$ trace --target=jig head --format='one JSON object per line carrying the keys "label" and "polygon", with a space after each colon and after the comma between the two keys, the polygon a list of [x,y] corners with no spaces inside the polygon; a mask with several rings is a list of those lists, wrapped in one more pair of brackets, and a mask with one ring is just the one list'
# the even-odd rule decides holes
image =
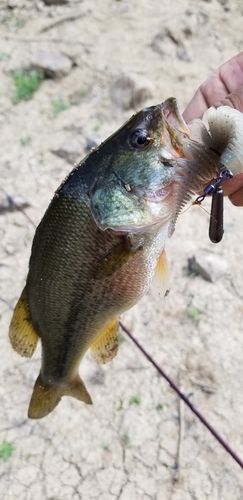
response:
{"label": "jig head", "polygon": [[212,199],[210,216],[209,233],[209,238],[213,243],[217,243],[221,241],[223,236],[224,231],[223,222],[223,196],[224,198],[223,190],[221,184],[225,181],[229,179],[233,178],[233,174],[230,170],[226,168],[222,168],[219,172],[218,176],[216,180],[213,184],[209,184],[204,190],[204,194],[197,197],[194,203],[199,204],[204,200],[207,195],[212,195]]}

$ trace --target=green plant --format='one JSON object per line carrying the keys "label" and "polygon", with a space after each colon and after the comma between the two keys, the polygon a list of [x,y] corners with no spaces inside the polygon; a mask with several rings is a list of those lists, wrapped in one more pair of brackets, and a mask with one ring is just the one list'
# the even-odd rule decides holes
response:
{"label": "green plant", "polygon": [[98,132],[101,128],[103,124],[103,119],[100,118],[99,117],[93,127],[93,130],[96,132]]}
{"label": "green plant", "polygon": [[17,18],[15,21],[15,26],[18,28],[23,28],[25,25],[25,20],[21,18]]}
{"label": "green plant", "polygon": [[22,100],[30,100],[39,87],[42,80],[44,76],[42,71],[35,69],[22,69],[17,71],[13,74],[13,78],[15,87],[15,92],[13,98],[14,105],[18,103]]}
{"label": "green plant", "polygon": [[118,335],[118,342],[120,346],[123,342],[127,341],[126,340],[122,333],[119,332]]}
{"label": "green plant", "polygon": [[27,135],[27,136],[20,138],[20,142],[22,146],[25,146],[30,143],[32,139],[30,135]]}
{"label": "green plant", "polygon": [[201,315],[201,313],[199,309],[193,306],[188,306],[187,311],[187,317],[191,319],[196,323],[198,323],[200,319]]}
{"label": "green plant", "polygon": [[129,436],[128,433],[124,433],[122,437],[122,441],[127,447],[130,443],[130,441],[131,441]]}
{"label": "green plant", "polygon": [[142,400],[140,396],[136,395],[135,395],[131,397],[129,401],[130,406],[131,404],[135,404],[140,405],[142,402]]}
{"label": "green plant", "polygon": [[52,109],[52,117],[55,118],[63,111],[67,109],[69,106],[67,102],[62,99],[64,98],[59,98],[59,99],[51,101]]}
{"label": "green plant", "polygon": [[163,406],[160,402],[158,405],[157,403],[156,410],[158,410],[159,411],[163,409]]}
{"label": "green plant", "polygon": [[0,446],[0,456],[6,463],[10,457],[15,449],[15,447],[11,444],[3,440]]}
{"label": "green plant", "polygon": [[109,445],[105,444],[103,444],[102,447],[104,451],[109,451]]}
{"label": "green plant", "polygon": [[6,14],[3,15],[0,22],[3,23],[4,23],[10,20],[11,18],[11,14],[6,13]]}
{"label": "green plant", "polygon": [[121,400],[119,405],[117,409],[118,409],[119,412],[121,410],[125,408],[123,406],[123,401]]}

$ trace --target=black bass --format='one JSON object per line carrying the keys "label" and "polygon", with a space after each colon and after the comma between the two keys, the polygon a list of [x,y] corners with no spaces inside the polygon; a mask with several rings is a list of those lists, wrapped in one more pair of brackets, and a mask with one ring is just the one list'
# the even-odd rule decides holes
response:
{"label": "black bass", "polygon": [[[172,98],[159,105],[142,110],[75,167],[58,189],[37,229],[33,242],[26,285],[15,308],[9,331],[10,340],[14,349],[23,356],[31,357],[40,338],[42,346],[42,367],[35,384],[27,415],[31,418],[42,418],[52,411],[65,394],[90,404],[91,398],[78,372],[80,363],[88,348],[97,363],[106,363],[116,355],[118,348],[118,321],[121,314],[136,304],[149,288],[153,280],[161,283],[161,290],[165,293],[168,287],[168,272],[164,249],[167,238],[173,233],[175,222],[181,209],[194,192],[198,191],[214,176],[221,166],[221,159],[229,159],[228,168],[237,163],[238,144],[234,147],[232,129],[219,140],[226,114],[233,111],[225,107],[212,112],[217,118],[220,113],[219,123],[209,124],[209,133],[201,121],[195,121],[195,127],[190,130],[179,113],[176,100]],[[230,117],[235,124],[239,117],[235,111]],[[243,154],[240,150],[241,166]]]}

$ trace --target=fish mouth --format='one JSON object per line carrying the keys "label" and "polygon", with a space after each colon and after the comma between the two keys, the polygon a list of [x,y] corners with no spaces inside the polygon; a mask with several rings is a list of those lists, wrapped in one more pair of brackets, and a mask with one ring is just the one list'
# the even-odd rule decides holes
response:
{"label": "fish mouth", "polygon": [[[184,206],[189,202],[193,195],[203,190],[205,185],[214,177],[218,167],[218,156],[205,144],[201,143],[191,137],[190,125],[188,126],[184,120],[179,110],[178,103],[175,98],[168,98],[161,106],[162,121],[163,125],[160,140],[161,145],[167,153],[166,161],[163,162],[165,168],[171,166],[175,167],[175,173],[172,184],[173,196],[173,215],[171,218],[171,224],[169,232],[170,237],[173,233],[177,218]],[[167,160],[169,154],[172,158]]]}

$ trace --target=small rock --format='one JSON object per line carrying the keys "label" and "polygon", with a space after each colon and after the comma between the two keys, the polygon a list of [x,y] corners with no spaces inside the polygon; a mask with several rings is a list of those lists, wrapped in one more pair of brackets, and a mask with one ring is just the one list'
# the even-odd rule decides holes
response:
{"label": "small rock", "polygon": [[190,272],[201,276],[205,280],[213,283],[221,278],[226,275],[227,271],[227,263],[224,259],[217,255],[211,253],[199,252],[196,257],[194,256],[188,259],[188,268]]}
{"label": "small rock", "polygon": [[148,80],[143,77],[133,76],[129,76],[123,75],[118,78],[112,85],[110,91],[110,96],[113,103],[118,107],[125,110],[132,108],[140,107],[146,99],[152,97],[152,85]]}
{"label": "small rock", "polygon": [[60,78],[68,74],[72,67],[72,61],[66,56],[62,54],[58,53],[46,52],[48,53],[41,52],[37,52],[32,61],[32,66],[43,71],[46,76],[54,78]]}
{"label": "small rock", "polygon": [[13,9],[17,7],[19,3],[19,0],[9,0],[8,3],[8,8]]}
{"label": "small rock", "polygon": [[47,5],[64,5],[69,3],[69,1],[67,0],[43,0],[44,4]]}
{"label": "small rock", "polygon": [[66,159],[69,163],[73,164],[79,162],[83,155],[83,149],[79,141],[76,137],[70,137],[60,148],[56,150],[52,150],[53,153],[62,158]]}
{"label": "small rock", "polygon": [[177,55],[178,59],[183,61],[190,62],[192,59],[190,48],[188,47],[186,42],[179,42],[177,48]]}
{"label": "small rock", "polygon": [[78,105],[87,97],[88,91],[88,90],[86,91],[85,89],[81,88],[76,90],[69,95],[69,101],[71,105]]}
{"label": "small rock", "polygon": [[[183,15],[179,18],[173,18],[168,22],[161,25],[158,33],[152,38],[151,48],[163,57],[170,58],[170,59],[176,56],[180,59],[186,61],[191,61],[191,54],[190,47],[193,45],[191,41],[194,37],[198,37],[201,28],[209,21],[209,17],[208,13],[201,9],[195,8],[193,9],[187,9]],[[188,40],[188,44],[185,42]]]}
{"label": "small rock", "polygon": [[103,385],[105,381],[105,374],[101,368],[99,368],[93,373],[94,374],[90,376],[89,380],[91,384],[98,385]]}
{"label": "small rock", "polygon": [[87,138],[87,142],[85,146],[85,152],[87,152],[87,153],[92,149],[98,147],[101,142],[101,140],[97,137],[90,137],[92,138]]}
{"label": "small rock", "polygon": [[9,195],[3,195],[5,196],[0,196],[0,215],[4,214],[8,212],[20,211],[26,208],[29,208],[31,205],[20,196],[15,196],[13,197]]}

